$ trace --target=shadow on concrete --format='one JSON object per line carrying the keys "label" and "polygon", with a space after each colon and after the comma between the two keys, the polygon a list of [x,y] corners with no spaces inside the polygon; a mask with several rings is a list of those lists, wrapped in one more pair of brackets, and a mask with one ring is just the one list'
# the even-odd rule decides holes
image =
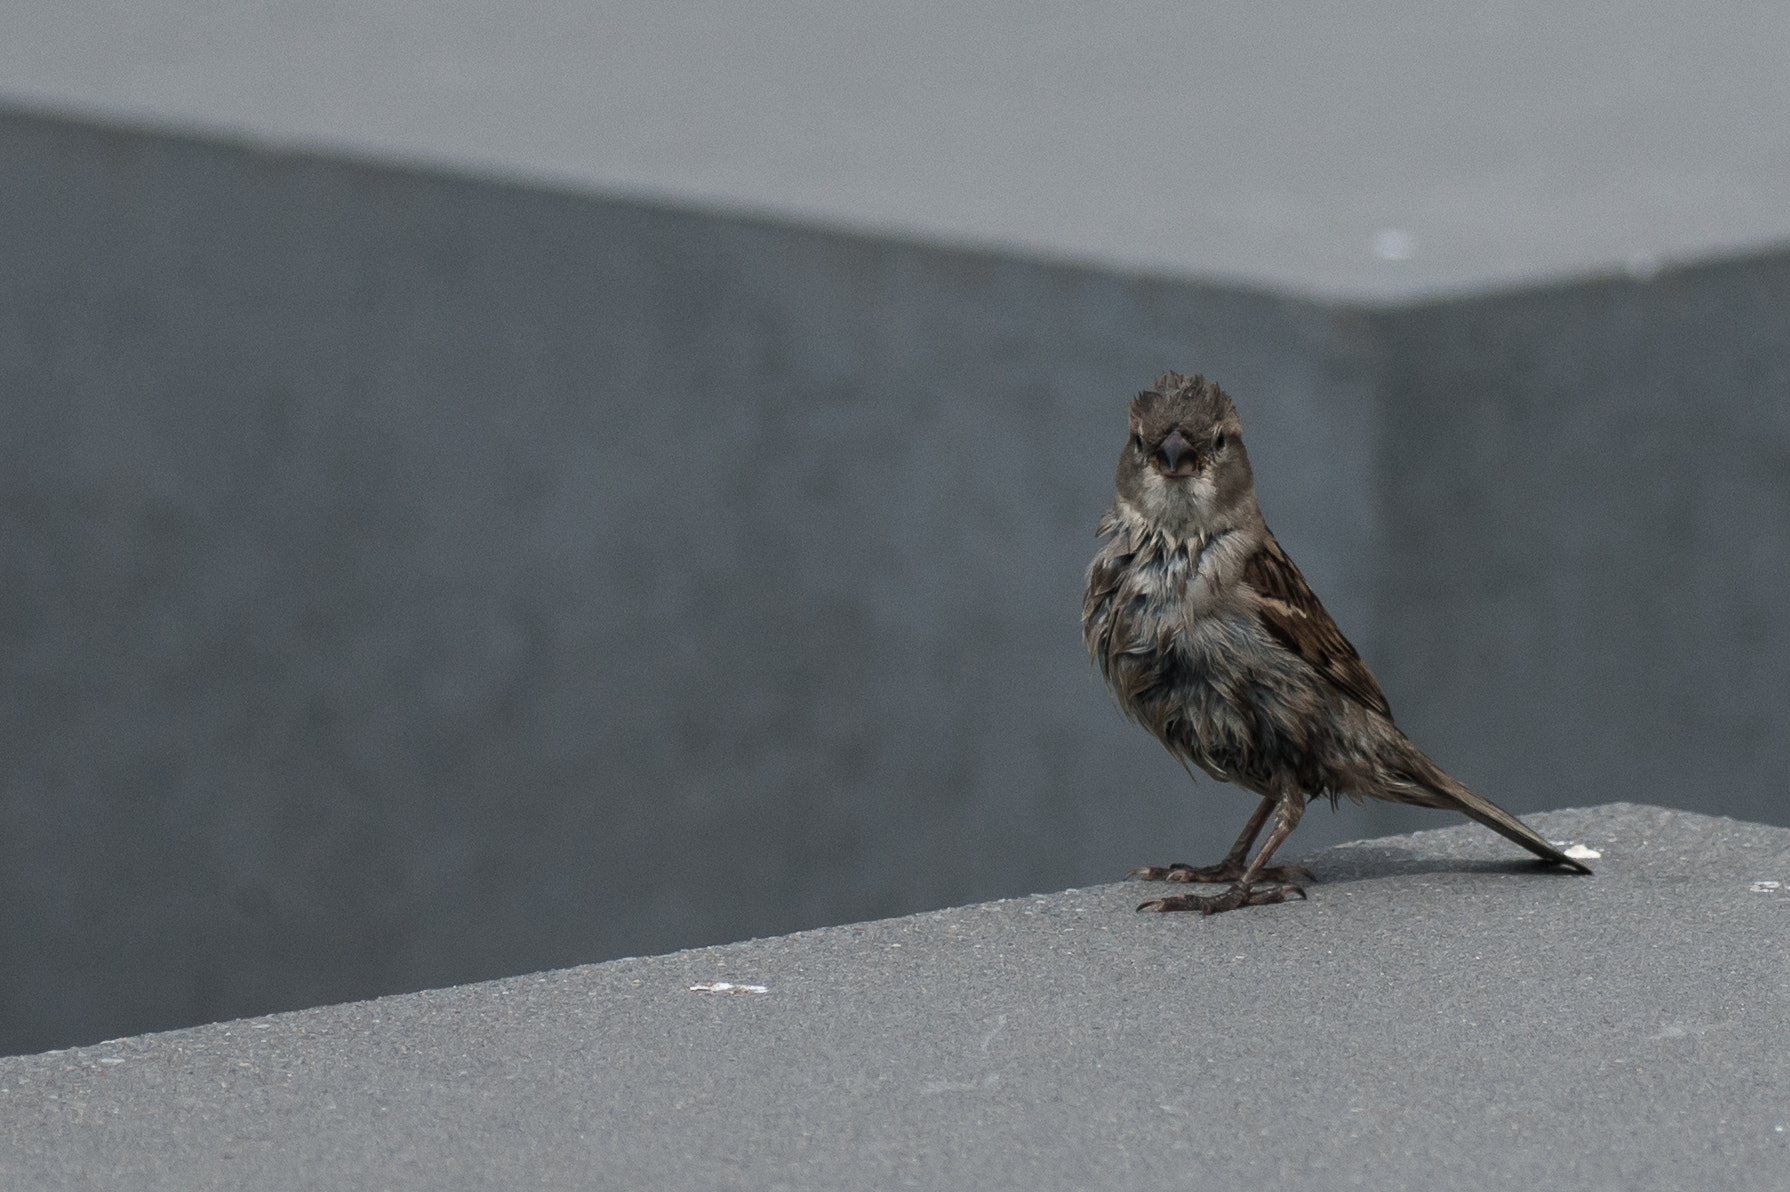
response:
{"label": "shadow on concrete", "polygon": [[1493,874],[1582,878],[1586,876],[1538,859],[1514,859],[1510,860],[1440,857],[1394,846],[1353,846],[1327,851],[1302,862],[1315,874],[1319,884],[1369,881],[1424,874]]}

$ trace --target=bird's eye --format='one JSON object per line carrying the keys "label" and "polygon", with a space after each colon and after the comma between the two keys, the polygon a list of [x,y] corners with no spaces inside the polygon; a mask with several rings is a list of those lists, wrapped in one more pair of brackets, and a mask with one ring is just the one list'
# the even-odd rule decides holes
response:
{"label": "bird's eye", "polygon": [[1225,448],[1227,439],[1225,433],[1219,432],[1214,440],[1214,451],[1221,451]]}
{"label": "bird's eye", "polygon": [[1142,452],[1146,449],[1143,438],[1140,434],[1133,434],[1131,441],[1133,446],[1137,451]]}

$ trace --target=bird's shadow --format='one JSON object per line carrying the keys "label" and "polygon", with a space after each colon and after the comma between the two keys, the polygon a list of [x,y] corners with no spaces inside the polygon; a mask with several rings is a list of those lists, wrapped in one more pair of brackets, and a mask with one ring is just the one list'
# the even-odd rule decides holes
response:
{"label": "bird's shadow", "polygon": [[1302,864],[1311,871],[1318,882],[1324,884],[1430,874],[1491,874],[1574,877],[1583,876],[1563,867],[1540,859],[1496,859],[1462,858],[1419,853],[1410,849],[1388,846],[1349,846],[1329,849],[1303,859]]}

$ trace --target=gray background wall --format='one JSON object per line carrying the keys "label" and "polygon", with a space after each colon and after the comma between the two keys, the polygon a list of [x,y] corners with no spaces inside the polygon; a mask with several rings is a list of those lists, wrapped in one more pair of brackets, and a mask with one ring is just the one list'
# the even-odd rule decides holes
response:
{"label": "gray background wall", "polygon": [[1406,728],[1484,789],[1530,807],[1646,800],[1782,825],[1790,822],[1790,627],[1783,614],[1790,597],[1790,255],[1782,252],[1707,265],[1646,280],[1606,279],[1375,314],[1384,367],[1380,401],[1385,430],[1378,482],[1383,528],[1376,635],[1378,671]]}
{"label": "gray background wall", "polygon": [[[39,104],[228,130],[238,145],[12,113],[0,122],[0,1047],[18,1049],[1108,878],[1141,860],[1194,859],[1228,842],[1247,800],[1185,776],[1109,707],[1081,660],[1074,609],[1128,394],[1166,367],[1206,369],[1243,401],[1271,521],[1380,673],[1404,724],[1444,762],[1514,809],[1639,798],[1782,822],[1783,654],[1786,258],[1780,250],[1655,273],[1676,260],[1790,239],[1790,110],[1778,8],[1483,4],[1468,17],[1401,2],[1344,11],[1123,4],[1094,15],[961,5],[893,24],[795,5],[484,5],[237,5],[0,4],[0,94]],[[1388,809],[1309,817],[1302,846],[1410,824]],[[836,234],[719,208],[902,232],[900,237]],[[419,158],[509,182],[392,167]],[[1374,252],[1388,227],[1414,252]]]}
{"label": "gray background wall", "polygon": [[[78,123],[13,112],[0,131],[0,1045],[14,1050],[1110,879],[1135,863],[1207,856],[1227,844],[1249,801],[1225,786],[1198,787],[1105,701],[1077,640],[1079,589],[1130,393],[1166,367],[1209,371],[1242,402],[1270,521],[1380,674],[1403,723],[1443,762],[1517,811],[1635,797],[1781,823],[1787,644],[1776,617],[1790,544],[1789,259],[1782,255],[1409,307],[1359,308]],[[1305,847],[1440,818],[1349,807],[1306,820]]]}
{"label": "gray background wall", "polygon": [[[1348,627],[1370,629],[1375,557],[1373,358],[1362,317],[1299,301],[14,115],[0,117],[0,558],[0,1032],[18,1049],[1109,879],[1144,861],[1202,855],[1229,843],[1249,801],[1223,787],[1189,796],[1182,771],[1108,705],[1078,640],[1079,593],[1132,392],[1169,366],[1208,368],[1244,396],[1271,516]],[[1362,834],[1370,818],[1313,816],[1306,844]]]}

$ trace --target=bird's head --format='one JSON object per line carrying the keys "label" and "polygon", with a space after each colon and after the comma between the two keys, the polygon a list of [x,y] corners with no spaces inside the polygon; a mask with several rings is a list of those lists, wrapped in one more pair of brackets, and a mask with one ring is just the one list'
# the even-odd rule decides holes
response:
{"label": "bird's head", "polygon": [[1253,490],[1253,473],[1242,441],[1240,422],[1232,401],[1216,384],[1199,375],[1191,378],[1170,372],[1130,403],[1129,438],[1119,460],[1116,482],[1117,501],[1153,529],[1179,540],[1211,538],[1259,517]]}

